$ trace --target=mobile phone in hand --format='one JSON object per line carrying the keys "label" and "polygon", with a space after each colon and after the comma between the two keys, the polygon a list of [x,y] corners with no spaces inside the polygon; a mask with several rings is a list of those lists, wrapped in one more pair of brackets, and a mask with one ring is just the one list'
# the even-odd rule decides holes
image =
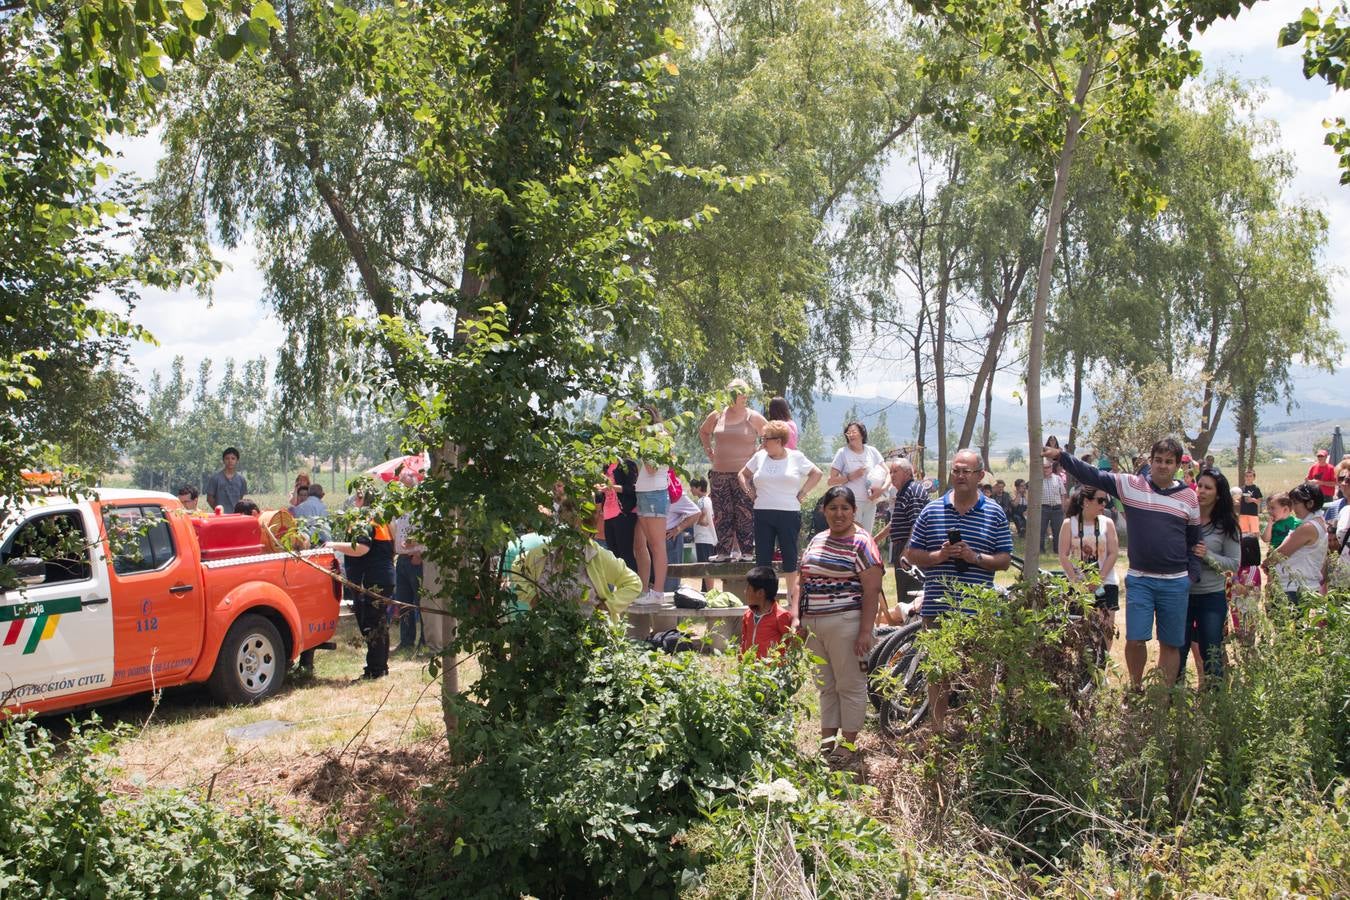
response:
{"label": "mobile phone in hand", "polygon": [[[947,537],[949,544],[961,543],[962,539],[961,532],[957,529],[953,528],[949,530]],[[967,571],[968,567],[968,563],[964,560],[958,558],[953,560],[954,566],[959,573]]]}

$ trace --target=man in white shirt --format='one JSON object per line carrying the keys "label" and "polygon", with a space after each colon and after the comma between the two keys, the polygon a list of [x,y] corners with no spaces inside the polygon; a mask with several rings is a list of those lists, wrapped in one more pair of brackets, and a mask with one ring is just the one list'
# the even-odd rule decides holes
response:
{"label": "man in white shirt", "polygon": [[[418,627],[420,620],[420,590],[423,574],[422,555],[426,548],[414,539],[410,514],[405,514],[395,519],[392,526],[394,549],[396,556],[394,600],[403,605],[396,607],[396,616],[399,622],[399,643],[395,651],[414,650],[418,643]],[[400,482],[410,489],[417,484],[416,472],[406,469],[400,474]]]}
{"label": "man in white shirt", "polygon": [[[690,483],[691,491],[702,512],[700,519],[694,523],[693,534],[697,562],[708,562],[713,554],[717,540],[712,502],[708,489],[707,479],[695,478]],[[705,577],[702,582],[702,590],[707,591],[713,587],[713,580]]]}
{"label": "man in white shirt", "polygon": [[[669,505],[666,518],[666,545],[667,559],[671,564],[683,561],[683,556],[686,530],[693,526],[703,516],[703,511],[695,500],[689,496],[689,492],[684,492],[679,499]],[[668,592],[676,590],[681,582],[678,577],[667,575],[665,582],[661,589]]]}
{"label": "man in white shirt", "polygon": [[1047,531],[1050,537],[1052,550],[1057,554],[1058,550],[1059,531],[1067,511],[1068,503],[1068,494],[1066,482],[1063,476],[1053,471],[1053,465],[1046,461],[1043,465],[1041,531],[1040,539],[1041,551],[1045,552]]}

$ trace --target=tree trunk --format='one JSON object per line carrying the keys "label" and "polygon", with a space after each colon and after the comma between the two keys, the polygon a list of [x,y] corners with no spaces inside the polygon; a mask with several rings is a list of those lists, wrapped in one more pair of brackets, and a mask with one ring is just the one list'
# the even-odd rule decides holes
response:
{"label": "tree trunk", "polygon": [[1073,396],[1069,432],[1066,446],[1071,449],[1076,449],[1077,445],[1079,422],[1081,417],[1083,370],[1083,355],[1081,351],[1077,351],[1074,355],[1073,384]]}
{"label": "tree trunk", "polygon": [[323,127],[310,104],[303,75],[297,65],[290,45],[274,33],[271,37],[271,50],[291,83],[290,103],[304,117],[297,127],[298,146],[293,148],[299,152],[356,268],[368,295],[380,315],[394,316],[393,293],[375,266],[369,242],[353,216],[344,197],[328,176],[325,156],[319,134]]}
{"label": "tree trunk", "polygon": [[1254,390],[1244,389],[1238,395],[1237,407],[1238,453],[1236,476],[1240,484],[1247,469],[1253,466],[1255,462],[1255,425],[1256,415]]}
{"label": "tree trunk", "polygon": [[986,393],[986,386],[991,383],[997,367],[1013,303],[1020,289],[1023,274],[1018,275],[1011,285],[1006,285],[1002,294],[995,303],[995,317],[988,343],[973,385],[963,424],[959,443],[961,447],[971,446],[982,394]]}
{"label": "tree trunk", "polygon": [[1080,71],[1072,107],[1065,130],[1065,140],[1056,166],[1051,201],[1048,211],[1032,316],[1028,356],[1026,384],[1029,464],[1027,526],[1024,573],[1034,578],[1039,569],[1041,516],[1042,476],[1041,466],[1037,464],[1042,448],[1041,375],[1044,349],[1047,306],[1055,260],[1060,220],[1063,214],[1074,151],[1079,138],[1081,107],[1092,81],[1095,69],[1095,60],[1088,59]]}
{"label": "tree trunk", "polygon": [[992,372],[986,381],[985,388],[982,437],[980,442],[981,454],[987,469],[990,465],[990,453],[991,427],[990,421],[992,406],[992,389],[993,379]]}
{"label": "tree trunk", "polygon": [[1206,415],[1204,420],[1205,426],[1192,442],[1191,453],[1196,460],[1201,460],[1207,453],[1218,428],[1229,397],[1226,392],[1217,392],[1217,404],[1214,408],[1212,418]]}
{"label": "tree trunk", "polygon": [[761,363],[758,367],[759,378],[766,405],[768,400],[776,396],[786,396],[786,378],[782,364],[778,361],[766,363]]}
{"label": "tree trunk", "polygon": [[915,371],[916,409],[917,414],[916,429],[916,439],[920,449],[918,460],[911,460],[919,473],[923,475],[927,428],[927,416],[922,365],[922,353],[924,324],[928,317],[926,302],[922,304],[916,319],[913,347],[913,356]]}
{"label": "tree trunk", "polygon": [[947,233],[952,196],[950,185],[959,177],[960,159],[954,158],[950,167],[949,187],[945,190],[942,202],[939,207],[939,224],[937,229],[938,255],[937,313],[933,331],[934,339],[935,394],[936,416],[938,423],[938,477],[940,491],[946,491],[948,478],[947,465],[949,451],[948,440],[948,426],[945,378],[945,348],[952,269],[951,248]]}

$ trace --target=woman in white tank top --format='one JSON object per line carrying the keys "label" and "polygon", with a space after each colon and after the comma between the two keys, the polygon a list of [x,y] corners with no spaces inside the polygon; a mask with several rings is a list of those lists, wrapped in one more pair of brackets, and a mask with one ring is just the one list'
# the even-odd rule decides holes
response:
{"label": "woman in white tank top", "polygon": [[1319,511],[1325,499],[1319,487],[1306,483],[1293,488],[1289,495],[1294,514],[1302,521],[1281,543],[1268,554],[1265,565],[1273,570],[1273,574],[1292,603],[1298,603],[1301,592],[1321,592],[1328,546],[1325,520]]}
{"label": "woman in white tank top", "polygon": [[1083,486],[1072,494],[1069,501],[1068,516],[1061,525],[1058,540],[1059,561],[1069,582],[1082,582],[1088,568],[1100,571],[1101,582],[1095,593],[1094,605],[1106,628],[1106,643],[1109,650],[1114,631],[1114,619],[1119,606],[1119,583],[1115,568],[1119,553],[1119,543],[1115,525],[1105,514],[1110,498],[1106,492],[1091,486]]}

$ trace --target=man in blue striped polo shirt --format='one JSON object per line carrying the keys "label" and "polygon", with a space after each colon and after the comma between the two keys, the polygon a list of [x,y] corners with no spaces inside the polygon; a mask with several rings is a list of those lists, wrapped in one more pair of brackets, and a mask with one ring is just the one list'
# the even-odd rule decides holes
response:
{"label": "man in blue striped polo shirt", "polygon": [[[928,503],[915,522],[904,558],[926,573],[922,611],[927,627],[934,625],[938,616],[956,609],[971,613],[959,596],[962,586],[993,587],[995,572],[1008,569],[1011,563],[1012,540],[1006,516],[997,503],[983,496],[978,488],[984,473],[984,464],[979,452],[962,448],[953,458],[949,481],[951,488],[945,495]],[[935,729],[941,730],[944,726],[948,691],[948,685],[930,683],[928,687],[929,706]],[[960,541],[949,541],[953,531],[959,531]]]}

